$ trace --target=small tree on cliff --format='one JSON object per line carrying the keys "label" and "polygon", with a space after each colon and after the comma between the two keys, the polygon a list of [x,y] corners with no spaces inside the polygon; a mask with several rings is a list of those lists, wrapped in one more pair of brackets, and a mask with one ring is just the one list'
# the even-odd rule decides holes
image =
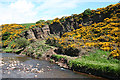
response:
{"label": "small tree on cliff", "polygon": [[87,9],[83,12],[84,17],[85,16],[87,16],[92,14],[91,10],[89,8]]}
{"label": "small tree on cliff", "polygon": [[35,23],[37,24],[42,23],[46,21],[44,20],[40,20]]}

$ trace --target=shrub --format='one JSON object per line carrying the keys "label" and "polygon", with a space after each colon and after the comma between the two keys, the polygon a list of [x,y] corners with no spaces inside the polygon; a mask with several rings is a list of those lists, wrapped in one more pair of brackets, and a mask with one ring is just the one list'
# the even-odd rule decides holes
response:
{"label": "shrub", "polygon": [[36,24],[41,23],[46,21],[44,20],[40,20],[36,22]]}
{"label": "shrub", "polygon": [[91,10],[89,8],[87,9],[83,12],[84,17],[85,16],[87,16],[92,14]]}
{"label": "shrub", "polygon": [[7,40],[11,34],[9,32],[5,32],[2,36],[2,40]]}
{"label": "shrub", "polygon": [[25,48],[29,43],[30,42],[26,39],[24,38],[20,38],[16,40],[16,46],[19,48]]}
{"label": "shrub", "polygon": [[52,20],[47,20],[46,23],[48,24],[50,24],[54,21]]}

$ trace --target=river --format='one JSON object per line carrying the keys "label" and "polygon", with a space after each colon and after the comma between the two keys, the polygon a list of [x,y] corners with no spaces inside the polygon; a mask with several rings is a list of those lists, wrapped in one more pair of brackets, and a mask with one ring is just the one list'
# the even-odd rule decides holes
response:
{"label": "river", "polygon": [[0,57],[1,62],[0,67],[1,65],[1,69],[0,69],[2,72],[2,78],[72,78],[91,79],[93,78],[99,80],[108,80],[104,78],[103,78],[90,75],[82,73],[74,72],[70,70],[66,69],[60,67],[55,64],[53,64],[49,62],[42,59],[34,59],[30,57],[26,56],[19,55],[12,53],[0,53],[1,56],[2,54],[2,57]]}

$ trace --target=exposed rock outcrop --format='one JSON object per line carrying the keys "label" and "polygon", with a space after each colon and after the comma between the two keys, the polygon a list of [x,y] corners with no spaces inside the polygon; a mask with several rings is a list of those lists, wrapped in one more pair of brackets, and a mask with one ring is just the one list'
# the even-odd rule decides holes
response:
{"label": "exposed rock outcrop", "polygon": [[41,28],[37,27],[37,28],[30,29],[21,34],[21,36],[26,38],[27,39],[35,39],[33,40],[40,39],[44,39],[48,37],[49,34],[50,36],[50,30],[48,25],[46,25]]}
{"label": "exposed rock outcrop", "polygon": [[[95,14],[87,16],[83,15],[81,18],[81,14],[77,15],[70,16],[66,18],[65,17],[63,21],[59,21],[59,19],[57,22],[53,21],[53,23],[48,25],[42,25],[42,26],[41,28],[37,26],[36,27],[38,28],[34,28],[27,30],[29,31],[23,32],[25,33],[21,36],[23,36],[28,39],[32,39],[31,38],[36,40],[37,39],[43,39],[48,38],[46,37],[52,34],[53,34],[57,35],[61,37],[61,35],[65,33],[65,32],[69,32],[79,28],[83,26],[89,26],[90,25],[94,23],[103,22],[103,20],[106,18],[110,18],[111,16],[112,18],[111,13],[113,13],[113,10],[110,10],[112,11],[108,11],[107,14],[105,11],[100,13],[101,14]],[[96,10],[96,12],[99,12],[99,10]],[[81,24],[82,26],[78,26]]]}

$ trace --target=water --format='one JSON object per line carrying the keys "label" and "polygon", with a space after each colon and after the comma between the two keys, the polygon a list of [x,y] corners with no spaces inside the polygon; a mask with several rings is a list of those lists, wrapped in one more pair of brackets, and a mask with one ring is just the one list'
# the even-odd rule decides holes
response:
{"label": "water", "polygon": [[104,78],[93,76],[81,73],[74,72],[70,70],[62,68],[61,68],[55,64],[52,64],[47,61],[43,60],[33,59],[29,57],[25,56],[23,56],[11,53],[4,53],[0,53],[0,55],[2,54],[2,59],[0,60],[4,61],[1,63],[4,64],[0,66],[2,66],[1,70],[2,68],[2,78],[90,78],[88,79],[94,78],[98,80],[98,79],[101,80],[105,80]]}

